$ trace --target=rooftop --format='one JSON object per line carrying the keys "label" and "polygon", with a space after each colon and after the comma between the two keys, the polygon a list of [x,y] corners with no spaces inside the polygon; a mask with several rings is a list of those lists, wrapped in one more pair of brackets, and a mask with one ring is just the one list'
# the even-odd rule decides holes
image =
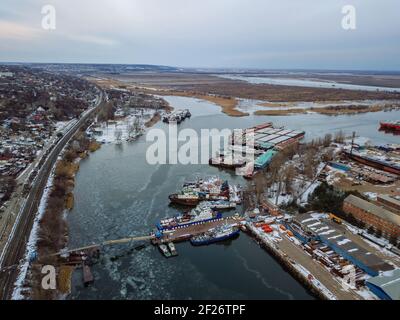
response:
{"label": "rooftop", "polygon": [[376,271],[384,271],[391,270],[394,268],[377,256],[366,250],[346,237],[343,227],[321,215],[313,214],[302,214],[295,217],[295,219],[304,229],[312,232],[325,242],[330,243],[345,252],[352,257],[363,264]]}
{"label": "rooftop", "polygon": [[389,272],[385,272],[384,274],[374,277],[368,280],[368,282],[378,287],[383,291],[393,300],[400,300],[400,269],[396,269],[394,270]]}
{"label": "rooftop", "polygon": [[398,226],[400,226],[400,216],[386,209],[363,199],[357,197],[353,195],[349,195],[344,201],[352,205],[372,214],[380,218],[390,222]]}
{"label": "rooftop", "polygon": [[400,201],[388,195],[383,194],[379,194],[381,195],[378,195],[378,200],[381,199],[389,203],[391,207],[400,208]]}

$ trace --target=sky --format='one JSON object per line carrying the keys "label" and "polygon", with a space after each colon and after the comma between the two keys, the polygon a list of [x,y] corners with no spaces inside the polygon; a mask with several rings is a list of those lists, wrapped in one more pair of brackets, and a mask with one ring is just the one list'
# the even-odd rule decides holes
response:
{"label": "sky", "polygon": [[[7,62],[119,63],[126,64],[153,64],[183,67],[223,68],[304,69],[379,70],[400,70],[400,0],[394,0],[17,0],[1,0],[0,13],[0,61]],[[342,7],[351,4],[355,9],[356,29],[346,30],[342,27]],[[42,21],[45,17],[41,10],[44,5],[52,5],[55,9],[55,30],[47,30],[42,27]]]}

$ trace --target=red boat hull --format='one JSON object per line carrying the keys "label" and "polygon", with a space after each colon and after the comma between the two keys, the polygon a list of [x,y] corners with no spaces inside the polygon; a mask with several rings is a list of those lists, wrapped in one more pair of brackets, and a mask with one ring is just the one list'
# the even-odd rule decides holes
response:
{"label": "red boat hull", "polygon": [[387,123],[381,122],[380,125],[381,127],[380,128],[384,130],[389,130],[400,131],[400,124],[391,123]]}

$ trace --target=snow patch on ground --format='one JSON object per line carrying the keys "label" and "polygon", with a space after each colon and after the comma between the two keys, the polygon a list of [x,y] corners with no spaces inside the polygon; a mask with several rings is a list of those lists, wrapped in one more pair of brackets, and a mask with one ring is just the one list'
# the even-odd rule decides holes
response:
{"label": "snow patch on ground", "polygon": [[342,241],[337,242],[338,245],[343,245],[348,243],[352,241],[350,240],[346,238],[347,239],[340,240]]}
{"label": "snow patch on ground", "polygon": [[37,246],[36,246],[38,238],[39,224],[42,217],[45,211],[49,195],[53,184],[54,176],[54,168],[50,175],[45,188],[39,205],[37,214],[35,218],[29,238],[26,249],[25,255],[22,263],[19,267],[19,271],[15,285],[14,291],[12,295],[12,300],[21,300],[25,298],[22,293],[23,289],[24,282],[28,271],[30,257],[35,253]]}

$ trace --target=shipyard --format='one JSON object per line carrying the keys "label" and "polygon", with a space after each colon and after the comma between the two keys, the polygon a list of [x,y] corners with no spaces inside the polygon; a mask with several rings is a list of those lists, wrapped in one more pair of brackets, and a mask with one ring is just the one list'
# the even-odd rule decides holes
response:
{"label": "shipyard", "polygon": [[[230,316],[254,319],[273,310],[288,317],[298,317],[299,309],[323,317],[330,310],[314,308],[329,301],[372,301],[373,306],[400,300],[400,57],[398,1],[322,1],[206,1],[81,1],[78,11],[65,1],[5,1],[0,11],[0,300],[21,300],[104,301],[131,301],[144,319],[166,316],[190,318],[201,315]],[[306,307],[287,308],[296,300],[306,301]],[[368,308],[354,306],[358,318]],[[102,308],[86,308],[91,315]],[[74,318],[81,311],[69,308]]]}
{"label": "shipyard", "polygon": [[[318,141],[304,142],[306,131],[285,129],[269,122],[242,130],[240,134],[251,132],[256,136],[250,150],[245,137],[238,145],[234,136],[230,137],[229,151],[239,151],[242,156],[242,149],[254,156],[254,172],[245,176],[241,184],[235,184],[216,175],[187,177],[177,190],[172,190],[168,196],[169,206],[179,212],[172,216],[165,216],[154,222],[154,229],[148,234],[107,241],[75,249],[65,250],[57,254],[62,255],[63,265],[81,271],[83,284],[90,287],[95,281],[91,268],[97,264],[103,248],[116,245],[135,243],[134,250],[138,252],[146,248],[144,241],[149,241],[166,258],[178,258],[181,243],[188,242],[193,248],[235,241],[243,232],[263,248],[315,297],[332,300],[394,299],[398,298],[377,284],[399,279],[400,253],[398,239],[400,231],[399,222],[400,202],[398,191],[387,195],[367,191],[354,194],[330,188],[343,186],[345,180],[358,181],[352,184],[357,190],[373,190],[377,188],[393,188],[393,184],[399,185],[399,177],[394,170],[399,157],[397,145],[373,145],[368,139],[357,137],[355,133],[347,137],[340,133],[322,138]],[[315,202],[322,187],[344,199],[334,207],[324,210]],[[376,218],[369,219],[354,210],[356,206],[363,208],[371,215],[376,211],[382,221],[378,224]],[[367,159],[380,159],[380,166],[374,161],[362,161],[352,155],[365,154]],[[282,161],[294,168],[289,177],[286,165]],[[304,157],[309,159],[305,161],[316,168],[305,168]],[[283,171],[273,177],[269,176],[273,170]],[[313,150],[312,158],[322,162],[311,162],[309,151]],[[222,170],[233,169],[225,164],[220,166]],[[228,154],[227,150],[222,150],[221,154]],[[217,166],[210,161],[210,167]],[[281,164],[276,167],[276,160]]]}
{"label": "shipyard", "polygon": [[[98,273],[105,263],[116,264],[130,256],[155,255],[165,260],[164,268],[197,252],[205,253],[220,247],[230,247],[248,240],[255,244],[254,257],[269,256],[303,287],[307,297],[331,300],[395,300],[399,298],[393,293],[396,289],[400,265],[399,233],[400,191],[400,146],[395,143],[377,143],[355,131],[348,132],[338,131],[310,137],[306,127],[298,123],[268,121],[252,122],[247,126],[218,129],[200,129],[216,133],[227,141],[214,150],[201,171],[191,171],[198,162],[189,162],[190,167],[178,162],[181,169],[167,174],[173,182],[159,191],[163,196],[147,192],[147,200],[137,203],[138,208],[148,213],[146,228],[141,227],[133,234],[128,230],[102,237],[92,234],[88,226],[85,241],[72,242],[60,251],[30,251],[26,258],[32,270],[49,261],[56,261],[62,285],[60,291],[69,295],[80,286],[89,290],[105,280]],[[84,132],[87,138],[103,145],[99,152],[104,148],[112,155],[115,150],[131,150],[135,154],[141,143],[154,142],[147,139],[148,122],[165,132],[165,139],[176,139],[178,151],[183,140],[173,136],[172,125],[178,135],[181,130],[197,131],[192,128],[202,117],[201,110],[196,104],[204,102],[187,98],[164,97],[160,98],[124,90],[108,89],[104,93],[115,105],[110,116],[96,118]],[[147,287],[139,277],[122,278],[123,294]],[[381,129],[381,122],[375,121],[370,124],[377,134],[394,135]],[[155,171],[145,186],[166,173]],[[203,143],[189,140],[188,145],[193,149],[199,148]],[[28,292],[25,282],[18,287],[19,295]],[[206,110],[214,117],[215,107],[210,104]],[[110,175],[111,183],[119,173],[112,170]],[[136,185],[137,192],[146,192],[143,186]],[[16,265],[3,268],[2,272],[15,269]],[[386,283],[394,283],[389,290],[384,288]],[[157,164],[168,165],[166,159]],[[83,164],[91,162],[90,156]],[[136,166],[142,160],[136,158]],[[140,152],[146,155],[148,149]]]}

